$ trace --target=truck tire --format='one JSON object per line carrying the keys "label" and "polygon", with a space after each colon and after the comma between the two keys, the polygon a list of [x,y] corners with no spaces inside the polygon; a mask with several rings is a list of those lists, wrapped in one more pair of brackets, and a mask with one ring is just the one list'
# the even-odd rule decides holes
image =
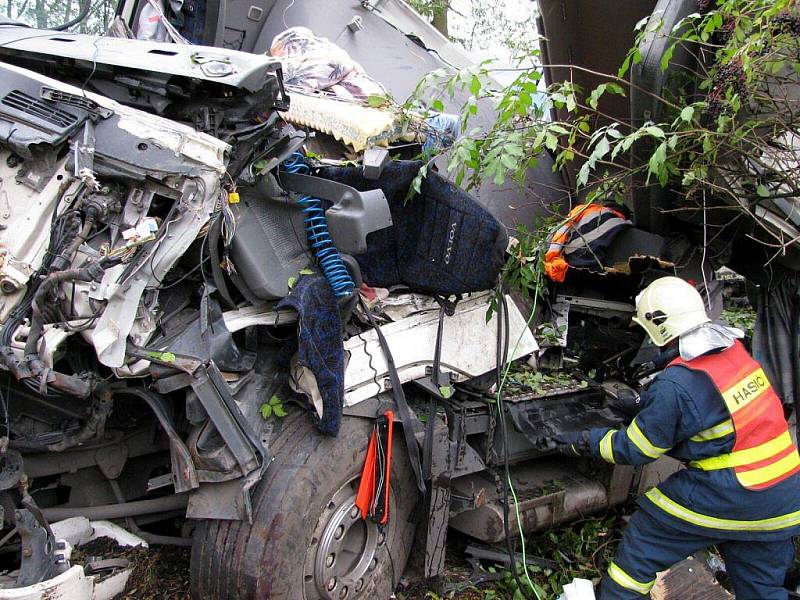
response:
{"label": "truck tire", "polygon": [[390,597],[402,574],[412,545],[415,527],[408,519],[417,499],[417,492],[402,435],[395,431],[393,447],[389,522],[382,530],[369,520],[362,521],[353,503],[373,424],[367,419],[344,417],[338,437],[320,436],[307,414],[293,411],[282,423],[280,433],[271,440],[270,449],[273,461],[252,494],[253,523],[217,520],[201,520],[195,530],[191,559],[191,585],[193,598],[208,600],[260,599],[319,600]]}

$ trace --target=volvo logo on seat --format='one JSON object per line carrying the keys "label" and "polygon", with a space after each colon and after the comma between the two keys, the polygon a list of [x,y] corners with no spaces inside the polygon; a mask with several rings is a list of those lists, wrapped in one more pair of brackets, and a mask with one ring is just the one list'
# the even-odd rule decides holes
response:
{"label": "volvo logo on seat", "polygon": [[452,252],[454,244],[457,226],[457,222],[453,221],[450,225],[447,238],[447,244],[445,252],[444,260],[445,264],[449,265],[452,256]]}

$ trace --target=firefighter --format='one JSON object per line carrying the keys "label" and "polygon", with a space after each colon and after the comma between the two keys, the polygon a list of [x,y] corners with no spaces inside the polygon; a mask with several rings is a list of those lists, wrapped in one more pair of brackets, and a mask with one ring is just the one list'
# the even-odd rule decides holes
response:
{"label": "firefighter", "polygon": [[793,536],[800,534],[800,457],[790,435],[781,402],[758,362],[750,356],[739,340],[743,332],[710,322],[700,295],[692,285],[676,277],[663,277],[653,282],[637,296],[635,322],[644,328],[654,343],[662,349],[664,368],[638,398],[638,413],[625,429],[598,428],[559,435],[555,442],[563,454],[598,457],[613,464],[644,465],[666,453],[688,465],[637,499],[639,508],[631,518],[615,556],[602,583],[601,600],[620,600],[647,597],[658,573],[699,550],[715,545],[723,556],[737,600],[787,600],[788,593],[783,586],[785,576],[794,559]]}

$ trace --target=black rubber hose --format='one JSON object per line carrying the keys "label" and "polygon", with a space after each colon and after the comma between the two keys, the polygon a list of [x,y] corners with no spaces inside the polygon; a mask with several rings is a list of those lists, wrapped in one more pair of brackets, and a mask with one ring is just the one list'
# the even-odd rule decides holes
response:
{"label": "black rubber hose", "polygon": [[188,502],[188,493],[183,493],[151,499],[115,504],[86,507],[52,508],[43,508],[42,512],[46,519],[50,522],[81,516],[91,520],[99,520],[120,519],[124,518],[178,510],[186,507]]}

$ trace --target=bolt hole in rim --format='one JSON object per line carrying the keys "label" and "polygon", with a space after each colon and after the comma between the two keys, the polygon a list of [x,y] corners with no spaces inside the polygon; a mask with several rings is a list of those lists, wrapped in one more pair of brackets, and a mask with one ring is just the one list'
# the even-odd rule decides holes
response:
{"label": "bolt hole in rim", "polygon": [[324,508],[316,527],[306,557],[303,581],[306,600],[343,600],[362,590],[365,585],[365,578],[378,566],[377,550],[385,541],[385,534],[379,531],[377,523],[362,520],[355,503],[358,480],[357,475],[338,489]]}

